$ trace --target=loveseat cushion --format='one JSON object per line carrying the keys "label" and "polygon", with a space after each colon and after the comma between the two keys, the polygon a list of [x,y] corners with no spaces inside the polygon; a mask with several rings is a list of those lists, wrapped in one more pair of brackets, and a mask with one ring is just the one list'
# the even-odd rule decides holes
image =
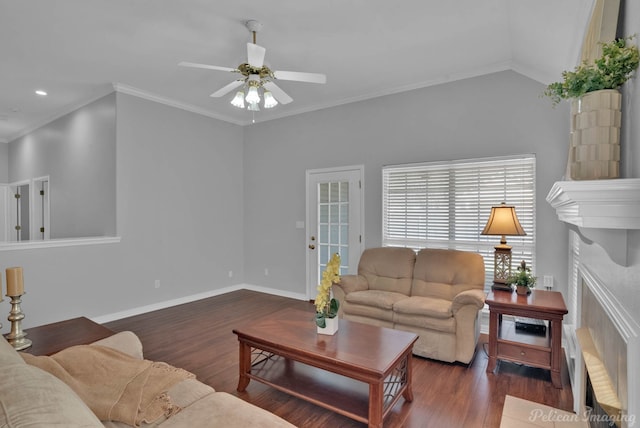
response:
{"label": "loveseat cushion", "polygon": [[383,247],[385,248],[372,248],[366,249],[362,254],[358,266],[358,274],[367,280],[369,290],[378,290],[401,293],[408,296],[410,294],[414,265],[416,256],[414,250],[406,248]]}
{"label": "loveseat cushion", "polygon": [[451,302],[447,300],[427,297],[413,296],[398,302],[394,306],[394,323],[402,325],[434,330],[442,332],[455,334],[456,330],[456,321],[453,315]]}
{"label": "loveseat cushion", "polygon": [[388,310],[392,310],[396,302],[408,298],[408,296],[400,293],[378,290],[367,290],[365,291],[354,292],[346,295],[346,302],[353,305],[355,304],[360,305],[375,307]]}
{"label": "loveseat cushion", "polygon": [[355,315],[362,317],[372,318],[390,322],[390,324],[393,320],[393,308],[395,303],[403,299],[408,299],[406,295],[399,293],[377,290],[368,290],[349,293],[346,297],[343,310],[347,318],[351,315]]}
{"label": "loveseat cushion", "polygon": [[428,297],[413,296],[413,297],[398,301],[394,306],[394,312],[399,313],[413,315],[417,315],[441,319],[447,319],[453,317],[452,308],[452,302],[448,300]]}
{"label": "loveseat cushion", "polygon": [[[4,362],[0,367],[0,427],[58,427],[62,428],[73,427],[104,427],[98,419],[78,396],[64,383],[52,375],[38,368],[25,364],[19,354],[8,344],[4,338],[0,338],[0,361]],[[14,353],[19,361],[9,355]],[[7,364],[8,359],[13,362]]]}
{"label": "loveseat cushion", "polygon": [[423,249],[417,254],[410,296],[417,296],[430,297],[449,300],[453,300],[460,292],[471,289],[483,290],[485,278],[484,260],[480,254],[466,251],[438,249]]}

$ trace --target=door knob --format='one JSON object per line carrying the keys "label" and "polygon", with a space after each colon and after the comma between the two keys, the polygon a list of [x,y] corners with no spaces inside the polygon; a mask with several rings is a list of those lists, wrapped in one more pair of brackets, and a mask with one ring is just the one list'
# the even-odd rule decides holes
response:
{"label": "door knob", "polygon": [[315,249],[315,245],[311,244],[307,247],[310,247],[308,248],[314,250]]}

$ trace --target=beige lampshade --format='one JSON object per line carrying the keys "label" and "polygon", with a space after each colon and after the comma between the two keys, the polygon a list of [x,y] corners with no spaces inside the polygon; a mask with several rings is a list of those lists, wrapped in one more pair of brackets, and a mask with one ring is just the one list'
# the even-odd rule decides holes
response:
{"label": "beige lampshade", "polygon": [[484,235],[499,235],[503,236],[507,235],[514,236],[520,236],[527,235],[520,224],[516,214],[514,206],[506,205],[503,201],[500,206],[495,206],[491,208],[490,216],[484,229],[481,234]]}

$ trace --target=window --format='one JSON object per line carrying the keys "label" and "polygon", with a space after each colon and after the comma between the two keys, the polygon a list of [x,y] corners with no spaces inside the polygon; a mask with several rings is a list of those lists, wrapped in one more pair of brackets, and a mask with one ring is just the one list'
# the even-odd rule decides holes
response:
{"label": "window", "polygon": [[518,218],[527,235],[506,237],[508,244],[512,246],[512,260],[515,267],[522,259],[535,269],[535,155],[387,166],[383,168],[383,217],[382,246],[408,247],[417,250],[427,247],[464,250],[477,252],[484,256],[486,271],[486,284],[492,283],[494,246],[499,243],[501,237],[480,235],[490,215],[492,206],[505,202],[516,207]]}

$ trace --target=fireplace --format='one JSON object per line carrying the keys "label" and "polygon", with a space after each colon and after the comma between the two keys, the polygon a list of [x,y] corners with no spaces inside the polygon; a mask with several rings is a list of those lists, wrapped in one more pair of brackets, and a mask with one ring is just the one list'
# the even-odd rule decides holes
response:
{"label": "fireplace", "polygon": [[576,353],[574,381],[574,409],[577,413],[585,416],[591,427],[601,427],[616,426],[622,428],[638,427],[640,423],[636,421],[640,407],[639,373],[637,362],[640,358],[639,326],[603,283],[586,266],[581,266],[577,301],[580,327],[577,331],[578,349]]}
{"label": "fireplace", "polygon": [[[640,302],[638,293],[640,289],[640,178],[622,178],[614,180],[559,181],[554,184],[546,199],[556,211],[559,220],[567,223],[570,229],[578,233],[581,241],[578,258],[579,271],[576,286],[570,285],[568,292],[575,318],[575,327],[586,329],[616,398],[620,403],[620,426],[639,428],[640,424],[636,419],[640,416]],[[574,398],[574,412],[585,415],[587,394],[587,370],[583,354],[576,341],[576,329],[566,329],[564,333]]]}

